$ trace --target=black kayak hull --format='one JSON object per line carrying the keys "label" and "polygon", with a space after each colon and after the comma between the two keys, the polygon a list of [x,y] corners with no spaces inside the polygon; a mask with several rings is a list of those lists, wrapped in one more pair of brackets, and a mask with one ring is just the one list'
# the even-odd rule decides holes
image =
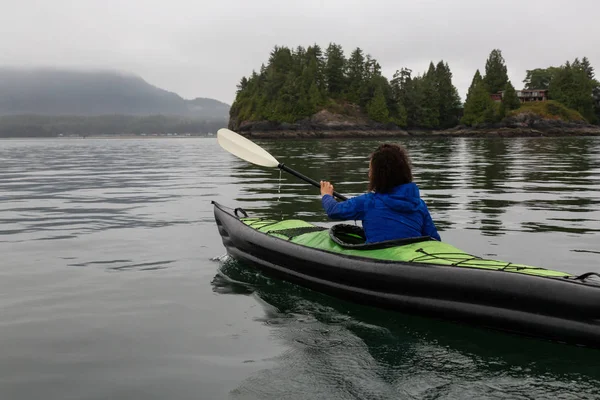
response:
{"label": "black kayak hull", "polygon": [[414,314],[433,317],[562,342],[600,348],[600,286],[561,278],[538,277],[515,273],[404,262],[394,262],[344,255],[299,245],[258,231],[245,224],[229,209],[214,202],[215,220],[224,245],[229,255],[235,259],[247,262],[269,275],[324,293],[358,303]]}

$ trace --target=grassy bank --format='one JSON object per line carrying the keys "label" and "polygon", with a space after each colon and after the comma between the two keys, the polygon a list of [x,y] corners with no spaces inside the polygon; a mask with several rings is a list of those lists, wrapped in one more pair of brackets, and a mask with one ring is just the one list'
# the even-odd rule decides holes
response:
{"label": "grassy bank", "polygon": [[557,101],[549,100],[550,101],[538,102],[527,102],[522,104],[518,109],[512,111],[507,115],[510,117],[525,113],[533,113],[545,119],[558,120],[569,122],[585,121],[585,118],[580,113],[575,110],[568,108]]}

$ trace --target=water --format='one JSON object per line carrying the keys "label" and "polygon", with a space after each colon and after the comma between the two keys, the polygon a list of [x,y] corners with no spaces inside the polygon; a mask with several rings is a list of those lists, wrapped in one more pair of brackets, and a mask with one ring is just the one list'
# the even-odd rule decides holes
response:
{"label": "water", "polygon": [[[278,218],[297,216],[327,225],[319,204],[317,190],[284,173],[252,166],[222,151],[214,139],[83,140],[4,140],[0,146],[0,399],[292,399],[535,398],[588,399],[600,397],[600,351],[524,338],[358,306],[264,276],[222,257],[225,252],[213,220],[211,200]],[[412,157],[417,181],[444,240],[475,254],[578,273],[600,270],[600,138],[454,139],[404,139]],[[331,180],[340,194],[355,195],[365,191],[368,155],[378,141],[322,141],[260,141],[277,159],[313,178]]]}

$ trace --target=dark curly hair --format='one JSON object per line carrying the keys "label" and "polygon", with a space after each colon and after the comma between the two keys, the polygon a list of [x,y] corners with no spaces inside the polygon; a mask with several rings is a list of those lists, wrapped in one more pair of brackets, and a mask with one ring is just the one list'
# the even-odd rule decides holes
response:
{"label": "dark curly hair", "polygon": [[369,186],[367,190],[381,193],[388,193],[395,187],[399,185],[412,182],[412,169],[410,159],[406,150],[401,146],[394,144],[382,144],[371,154],[370,161]]}

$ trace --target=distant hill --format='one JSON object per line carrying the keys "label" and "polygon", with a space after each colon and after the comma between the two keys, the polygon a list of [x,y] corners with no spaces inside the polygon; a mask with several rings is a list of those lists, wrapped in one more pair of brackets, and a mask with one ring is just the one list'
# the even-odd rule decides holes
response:
{"label": "distant hill", "polygon": [[0,68],[0,116],[23,114],[34,114],[48,116],[66,115],[75,116],[92,116],[112,114],[142,116],[161,114],[198,119],[228,118],[230,106],[217,100],[206,98],[197,98],[193,100],[187,100],[174,93],[155,87],[136,75],[109,71],[80,71],[43,68],[33,69]]}

